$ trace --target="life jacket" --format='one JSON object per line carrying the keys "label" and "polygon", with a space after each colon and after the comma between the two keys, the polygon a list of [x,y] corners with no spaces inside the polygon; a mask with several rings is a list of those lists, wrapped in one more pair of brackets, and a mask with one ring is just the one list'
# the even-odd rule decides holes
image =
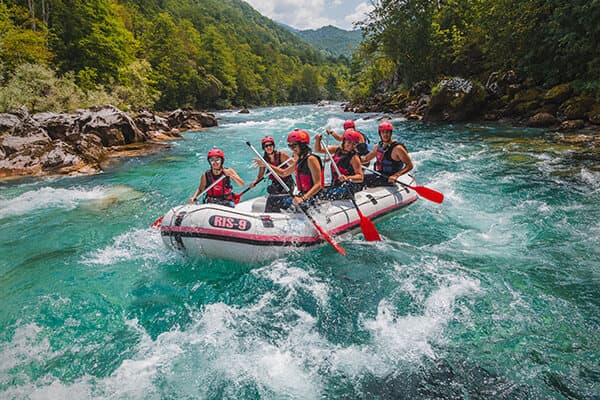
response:
{"label": "life jacket", "polygon": [[384,145],[381,140],[378,145],[377,153],[376,157],[375,170],[387,176],[392,175],[405,167],[406,166],[405,162],[393,160],[391,156],[393,150],[397,145],[402,146],[403,149],[406,150],[406,148],[402,143],[394,141],[388,146]]}
{"label": "life jacket", "polygon": [[[274,155],[274,161],[270,161],[270,158],[266,152],[265,152],[263,157],[269,164],[274,166],[278,166],[282,163],[281,156],[281,152],[275,150]],[[280,177],[292,191],[294,187],[294,182],[292,176],[290,175],[285,177]],[[279,183],[277,179],[271,173],[268,178],[272,181],[270,185],[274,186],[279,190],[283,191],[283,187]]]}
{"label": "life jacket", "polygon": [[[227,176],[209,190],[207,192],[203,203],[210,203],[219,200],[233,201],[233,197],[231,179]],[[211,185],[223,175],[223,171],[218,175],[213,175],[212,170],[208,169],[205,173],[206,183],[207,187]]]}
{"label": "life jacket", "polygon": [[369,147],[370,142],[369,138],[363,133],[359,131],[356,131],[361,135],[363,136],[364,142],[358,143],[356,147],[356,150],[359,156],[363,156],[369,153],[370,151],[370,145]]}
{"label": "life jacket", "polygon": [[308,162],[309,157],[316,157],[321,167],[321,174],[320,178],[322,188],[324,185],[324,175],[323,164],[320,158],[316,155],[311,153],[306,156],[299,161],[296,165],[296,179],[298,190],[303,194],[309,191],[314,185],[311,172],[309,167]]}
{"label": "life jacket", "polygon": [[341,174],[347,176],[356,174],[353,167],[352,168],[351,162],[352,158],[357,154],[354,150],[348,153],[343,153],[339,146],[335,151],[332,157],[333,158],[331,168],[333,182],[335,183],[339,181],[339,177],[333,163],[335,163],[340,171]]}

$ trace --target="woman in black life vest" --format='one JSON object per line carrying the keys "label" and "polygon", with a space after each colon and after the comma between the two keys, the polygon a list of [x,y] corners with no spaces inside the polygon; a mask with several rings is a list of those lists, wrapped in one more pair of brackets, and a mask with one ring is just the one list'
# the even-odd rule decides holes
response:
{"label": "woman in black life vest", "polygon": [[[343,125],[344,132],[350,129],[356,131],[360,135],[359,142],[356,147],[356,150],[359,156],[363,156],[369,153],[370,149],[370,142],[366,135],[356,129],[354,120],[346,120]],[[328,128],[325,132],[329,135],[333,136],[336,140],[341,142],[343,139],[343,134],[336,133],[336,132]]]}
{"label": "woman in black life vest", "polygon": [[376,157],[375,170],[386,176],[384,178],[377,175],[369,175],[365,180],[366,186],[377,186],[393,184],[398,177],[409,172],[414,167],[405,147],[402,143],[398,142],[392,140],[393,125],[386,121],[379,125],[378,130],[381,141],[365,156],[361,157],[361,162],[365,163]]}
{"label": "woman in black life vest", "polygon": [[224,154],[222,150],[218,149],[211,149],[206,156],[211,168],[202,174],[199,186],[194,194],[189,200],[190,204],[195,202],[200,194],[222,176],[226,177],[214,186],[207,192],[203,202],[206,203],[214,203],[234,207],[232,186],[231,180],[235,181],[238,186],[243,186],[244,182],[239,176],[233,168],[223,168],[224,160]]}
{"label": "woman in black life vest", "polygon": [[[261,142],[262,147],[264,151],[263,158],[272,166],[278,166],[290,159],[290,157],[286,152],[275,150],[275,140],[269,136],[265,136]],[[285,190],[273,176],[269,175],[270,183],[266,191],[271,195],[278,195],[287,193]],[[266,171],[266,166],[260,166],[256,179],[249,185],[253,189],[257,183],[264,175]],[[294,182],[291,176],[281,177],[288,187],[293,190],[294,186]]]}
{"label": "woman in black life vest", "polygon": [[[356,148],[360,141],[360,133],[352,129],[347,129],[343,134],[341,146],[328,146],[327,149],[332,156],[332,161],[331,170],[333,181],[332,185],[327,192],[326,197],[332,199],[349,198],[355,191],[360,190],[363,180],[363,174],[359,157]],[[320,153],[326,153],[325,149],[322,143],[322,134],[316,136],[315,150]],[[338,176],[337,170],[338,168],[341,175]],[[333,164],[333,163],[337,164],[337,168]]]}
{"label": "woman in black life vest", "polygon": [[305,131],[296,129],[289,134],[287,139],[289,148],[293,151],[293,160],[287,168],[272,167],[277,174],[284,177],[295,173],[297,186],[299,194],[290,199],[296,205],[303,203],[308,205],[314,203],[315,195],[323,188],[323,177],[324,177],[321,159],[317,155],[313,154],[309,146],[310,142],[310,135]]}

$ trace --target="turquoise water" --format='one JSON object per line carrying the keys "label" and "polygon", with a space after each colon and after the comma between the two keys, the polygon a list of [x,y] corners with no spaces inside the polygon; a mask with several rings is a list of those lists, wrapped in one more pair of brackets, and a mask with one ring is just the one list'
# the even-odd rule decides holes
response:
{"label": "turquoise water", "polygon": [[[274,135],[280,148],[291,128],[340,128],[345,118],[358,118],[356,127],[376,139],[376,114],[357,115],[342,113],[338,107],[296,106],[252,110],[251,114],[219,113],[220,127],[190,133],[160,154],[130,159],[99,175],[0,183],[0,398],[240,399],[401,398],[600,399],[600,249],[600,156],[583,146],[552,144],[553,134],[498,125],[429,126],[418,122],[394,120],[395,132],[411,151],[418,183],[442,191],[446,197],[441,205],[422,199],[376,225],[384,241],[366,243],[360,235],[337,238],[349,254],[344,258],[328,246],[254,266],[209,259],[187,259],[164,248],[159,233],[148,226],[172,206],[185,202],[194,193],[209,147],[223,147],[229,164],[248,182],[255,176],[246,139],[257,145],[264,134]],[[263,186],[244,195],[248,198],[266,192]]]}

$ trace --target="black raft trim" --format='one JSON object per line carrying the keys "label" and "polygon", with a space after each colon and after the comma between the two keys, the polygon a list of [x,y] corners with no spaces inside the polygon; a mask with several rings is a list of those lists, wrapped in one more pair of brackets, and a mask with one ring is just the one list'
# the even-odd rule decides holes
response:
{"label": "black raft trim", "polygon": [[166,236],[170,237],[175,236],[191,238],[198,238],[230,242],[242,243],[260,246],[298,247],[310,247],[324,242],[324,240],[319,238],[312,241],[294,241],[272,240],[259,241],[255,239],[244,238],[204,233],[192,232],[181,232],[161,231],[161,236]]}

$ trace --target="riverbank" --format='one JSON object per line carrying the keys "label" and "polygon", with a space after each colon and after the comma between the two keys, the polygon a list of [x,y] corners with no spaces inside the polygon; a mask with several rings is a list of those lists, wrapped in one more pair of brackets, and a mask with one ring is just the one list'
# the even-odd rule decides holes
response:
{"label": "riverbank", "polygon": [[130,115],[113,106],[109,105],[76,111],[72,114],[64,113],[44,113],[30,114],[26,108],[22,107],[15,113],[0,113],[0,180],[14,179],[28,176],[75,175],[98,173],[117,158],[143,155],[159,151],[169,146],[165,141],[181,139],[180,133],[189,130],[196,130],[217,125],[217,118],[211,113],[178,109],[168,113],[158,113],[144,111]]}
{"label": "riverbank", "polygon": [[518,126],[542,128],[558,132],[574,132],[596,136],[600,133],[600,102],[577,88],[575,84],[565,83],[546,89],[535,86],[531,81],[519,79],[514,72],[510,71],[502,74],[497,73],[491,74],[485,84],[478,81],[455,77],[440,80],[435,84],[420,82],[414,85],[410,90],[382,88],[381,94],[362,102],[348,103],[344,110],[360,113],[365,112],[387,112],[402,115],[408,119],[434,123],[490,121],[506,122]]}

